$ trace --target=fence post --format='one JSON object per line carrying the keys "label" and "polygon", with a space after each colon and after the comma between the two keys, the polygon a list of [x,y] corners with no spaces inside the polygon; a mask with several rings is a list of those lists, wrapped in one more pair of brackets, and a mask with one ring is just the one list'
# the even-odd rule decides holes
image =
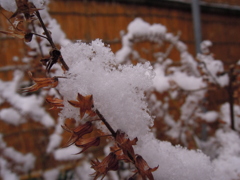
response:
{"label": "fence post", "polygon": [[192,10],[193,26],[194,32],[195,44],[196,54],[201,52],[200,46],[201,40],[202,42],[201,32],[201,28],[200,13],[200,9],[199,0],[192,0]]}

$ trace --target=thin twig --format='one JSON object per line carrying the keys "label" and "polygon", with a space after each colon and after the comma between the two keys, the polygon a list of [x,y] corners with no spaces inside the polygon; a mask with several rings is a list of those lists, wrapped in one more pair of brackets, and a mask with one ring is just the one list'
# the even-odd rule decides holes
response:
{"label": "thin twig", "polygon": [[[44,57],[42,48],[38,40],[37,42],[38,46],[41,56]],[[46,38],[46,37],[36,34],[36,31],[33,21],[31,23],[34,33],[34,35],[35,35]]]}
{"label": "thin twig", "polygon": [[41,35],[36,33],[32,33],[32,34],[43,38],[48,39],[47,37]]}
{"label": "thin twig", "polygon": [[176,41],[173,43],[171,43],[164,54],[163,59],[163,61],[167,59],[168,55],[169,56],[175,45],[175,42],[178,41],[181,35],[181,33],[179,30],[178,33],[176,37]]}
{"label": "thin twig", "polygon": [[216,78],[214,77],[207,67],[206,63],[204,62],[200,62],[202,63],[204,67],[207,72],[208,75],[212,77],[213,81],[220,87],[220,85]]}
{"label": "thin twig", "polygon": [[99,117],[108,129],[111,133],[114,138],[116,138],[116,133],[107,121],[104,117],[99,111],[100,110],[96,109],[96,112]]}
{"label": "thin twig", "polygon": [[56,47],[49,32],[46,27],[41,17],[39,12],[37,11],[36,10],[36,15],[39,20],[44,31],[46,36],[47,36],[47,38],[53,49],[56,49]]}
{"label": "thin twig", "polygon": [[208,87],[205,87],[197,89],[187,90],[179,87],[180,89],[180,90],[191,93],[191,92],[195,92],[209,89]]}
{"label": "thin twig", "polygon": [[234,111],[234,99],[233,95],[234,91],[233,87],[233,83],[235,79],[235,77],[233,73],[234,71],[234,67],[232,67],[234,66],[230,67],[229,74],[229,81],[228,90],[227,88],[229,99],[228,98],[229,103],[230,113],[231,125],[231,129],[234,130],[235,130],[235,126]]}
{"label": "thin twig", "polygon": [[[60,54],[59,53],[58,59],[61,63],[65,70],[69,70],[69,67],[68,66],[62,57],[61,53],[56,47],[56,46],[53,41],[51,36],[44,23],[39,12],[40,11],[36,11],[36,15],[39,20],[44,31],[46,36],[47,36],[47,39],[52,47],[53,50],[57,50]],[[51,64],[48,69],[48,72],[53,64]]]}

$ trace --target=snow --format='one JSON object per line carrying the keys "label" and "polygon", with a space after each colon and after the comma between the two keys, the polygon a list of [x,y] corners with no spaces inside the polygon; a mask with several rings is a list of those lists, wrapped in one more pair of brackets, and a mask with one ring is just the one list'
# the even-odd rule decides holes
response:
{"label": "snow", "polygon": [[78,165],[75,169],[76,174],[75,175],[74,179],[77,180],[92,180],[92,177],[88,174],[93,174],[94,172],[93,168],[92,170],[91,167],[90,163],[83,161],[79,167]]}
{"label": "snow", "polygon": [[13,172],[12,173],[11,163],[14,163],[15,165],[15,170],[26,173],[30,170],[34,168],[35,158],[32,153],[23,154],[10,147],[7,147],[6,143],[4,142],[1,133],[0,136],[0,149],[1,153],[0,162],[0,178],[1,176],[3,180],[15,180],[19,179],[17,175]]}
{"label": "snow", "polygon": [[12,108],[6,108],[1,110],[0,111],[0,119],[6,122],[7,123],[12,124],[16,126],[22,123],[26,122],[26,119],[19,114],[19,112]]}
{"label": "snow", "polygon": [[197,115],[207,122],[211,123],[216,121],[219,116],[219,114],[215,111],[209,111],[205,113],[200,113]]}
{"label": "snow", "polygon": [[239,179],[240,169],[239,171],[240,161],[239,155],[240,153],[240,140],[239,136],[236,132],[228,130],[218,130],[216,134],[216,140],[218,144],[220,147],[217,152],[218,156],[217,158],[213,160],[213,164],[215,167],[215,179],[218,180],[235,179]]}
{"label": "snow", "polygon": [[186,90],[197,90],[205,87],[205,83],[201,80],[203,79],[194,76],[190,76],[185,73],[179,72],[175,72],[171,78],[175,81],[180,88]]}
{"label": "snow", "polygon": [[133,45],[134,41],[138,42],[139,41],[150,40],[151,42],[155,42],[161,44],[162,40],[163,40],[167,30],[166,27],[160,24],[155,24],[151,25],[140,18],[135,18],[128,26],[128,33],[122,36],[122,43],[123,47],[118,51],[116,53],[116,62],[120,64],[121,63],[123,63],[129,60],[129,56],[133,53]]}
{"label": "snow", "polygon": [[18,170],[19,170],[26,173],[27,172],[33,168],[34,167],[35,157],[30,153],[29,153],[25,155],[24,155],[21,153],[20,153],[12,148],[5,148],[2,154],[3,156],[7,157],[15,162],[16,163],[21,165],[18,168],[17,166]]}
{"label": "snow", "polygon": [[59,134],[53,134],[49,136],[51,137],[50,138],[48,146],[46,152],[49,153],[53,151],[54,149],[60,145],[62,138]]}
{"label": "snow", "polygon": [[[64,107],[61,113],[62,118],[73,118],[79,121],[79,110],[69,104],[67,100],[75,100],[78,93],[85,95],[93,94],[94,106],[99,110],[112,126],[114,130],[121,129],[127,133],[132,139],[140,134],[145,134],[149,131],[148,126],[152,126],[152,118],[147,112],[147,103],[141,100],[144,99],[144,91],[151,87],[151,80],[153,76],[151,72],[152,68],[149,63],[134,65],[125,65],[114,68],[114,56],[110,49],[103,44],[100,40],[97,40],[88,45],[80,42],[79,43],[71,44],[61,49],[62,54],[70,68],[70,69],[67,73],[62,75],[68,78],[61,79],[58,86],[59,91],[64,97]],[[139,124],[138,128],[136,130],[136,124]]]}
{"label": "snow", "polygon": [[45,8],[45,6],[49,0],[28,0],[28,2],[32,2],[35,6],[36,8],[40,9]]}
{"label": "snow", "polygon": [[160,24],[155,24],[151,25],[148,23],[144,21],[140,18],[135,18],[128,26],[128,33],[129,31],[131,35],[132,33],[132,37],[135,36],[140,37],[145,36],[149,34],[151,34],[151,36],[162,35],[166,33],[166,27]]}
{"label": "snow", "polygon": [[69,146],[69,147],[58,149],[53,152],[54,156],[55,159],[61,161],[77,160],[78,159],[84,156],[81,154],[76,154],[78,153],[82,150],[81,149],[75,146]]}
{"label": "snow", "polygon": [[206,54],[210,52],[209,47],[213,46],[212,45],[212,42],[208,40],[206,40],[202,41],[202,43],[200,44],[201,52],[204,54]]}
{"label": "snow", "polygon": [[127,29],[128,29],[129,32],[133,32],[131,33],[134,34],[137,36],[142,36],[148,32],[150,25],[150,24],[144,21],[140,18],[137,18],[129,24]]}
{"label": "snow", "polygon": [[169,89],[170,88],[169,79],[169,78],[165,76],[164,69],[161,65],[156,64],[154,67],[155,77],[154,75],[153,81],[153,85],[156,89],[159,92],[163,92]]}
{"label": "snow", "polygon": [[20,115],[28,115],[36,121],[42,123],[45,127],[50,127],[54,125],[54,121],[52,117],[47,113],[46,112],[42,106],[44,102],[44,98],[40,97],[38,97],[34,94],[29,96],[22,96],[18,93],[18,89],[19,85],[20,84],[23,77],[23,72],[16,70],[14,74],[13,80],[8,82],[4,82],[0,80],[0,89],[1,97],[11,104],[14,108],[16,112],[12,115],[16,117],[7,117],[7,112],[9,115],[9,111],[13,113],[13,110],[6,109],[1,111],[1,116],[10,123],[12,123],[16,125],[24,122],[24,119],[20,118]]}
{"label": "snow", "polygon": [[[15,12],[17,9],[16,1],[14,0],[0,0],[0,6],[6,10],[11,12]],[[42,9],[45,5],[47,1],[48,3],[48,0],[28,0],[28,2],[32,2],[36,7],[37,8]]]}
{"label": "snow", "polygon": [[141,154],[148,163],[150,167],[155,167],[159,165],[158,171],[153,172],[155,179],[168,180],[208,180],[212,180],[212,172],[214,169],[210,161],[209,157],[208,157],[199,151],[190,151],[179,146],[174,147],[168,142],[162,142],[155,139],[151,133],[147,133],[142,140],[144,143],[136,148],[136,153]]}
{"label": "snow", "polygon": [[[198,54],[197,57],[204,65],[203,71],[207,74],[208,78],[209,81],[216,84],[216,83],[220,85],[222,87],[227,86],[229,82],[229,78],[227,74],[224,74],[220,76],[218,76],[218,73],[223,73],[224,71],[224,67],[222,61],[214,59],[213,54]],[[205,52],[208,52],[208,48],[207,47],[211,45],[211,42],[209,41],[203,41],[202,45],[201,43],[202,48],[206,48],[202,50]]]}
{"label": "snow", "polygon": [[18,176],[10,170],[8,166],[8,162],[4,159],[0,157],[0,177],[4,180],[19,180]]}
{"label": "snow", "polygon": [[0,6],[4,9],[11,12],[15,12],[17,10],[16,1],[14,0],[0,0]]}
{"label": "snow", "polygon": [[[137,145],[135,148],[137,153],[142,155],[152,168],[159,165],[159,169],[153,173],[156,179],[200,180],[204,179],[211,180],[212,176],[213,168],[209,158],[201,152],[187,150],[181,147],[175,147],[168,143],[159,141],[154,138],[149,128],[152,124],[152,120],[147,111],[147,106],[144,100],[144,91],[152,87],[151,80],[153,76],[151,72],[152,68],[149,64],[125,65],[116,66],[113,55],[109,49],[103,45],[99,39],[89,44],[79,42],[74,44],[70,44],[61,49],[62,54],[71,69],[67,73],[62,75],[68,77],[65,79],[61,79],[58,87],[59,91],[64,97],[64,107],[61,113],[62,118],[74,118],[79,121],[79,113],[78,109],[71,106],[66,100],[75,100],[78,93],[85,95],[92,94],[95,106],[103,115],[115,130],[120,129],[127,133],[131,139],[138,137]],[[180,84],[186,88],[201,88],[202,82],[196,78],[190,77],[193,78],[192,82],[193,86]],[[196,96],[201,94],[196,93],[189,98],[186,108],[195,107],[191,105],[196,102]],[[176,74],[175,80],[179,76],[182,74]],[[182,82],[182,78],[176,82]],[[59,159],[56,154],[55,158]]]}
{"label": "snow", "polygon": [[[225,103],[221,105],[220,110],[220,117],[223,121],[229,125],[231,124],[230,114],[230,110],[229,103]],[[234,105],[233,110],[234,110],[234,114],[235,126],[237,130],[240,130],[240,106],[236,105]]]}
{"label": "snow", "polygon": [[60,172],[59,169],[50,169],[52,170],[48,170],[43,173],[43,176],[44,180],[57,180]]}

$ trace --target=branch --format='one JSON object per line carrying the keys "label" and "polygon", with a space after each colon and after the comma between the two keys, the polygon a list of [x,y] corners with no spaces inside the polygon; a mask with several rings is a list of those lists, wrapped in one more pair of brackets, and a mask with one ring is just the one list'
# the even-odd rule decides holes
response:
{"label": "branch", "polygon": [[56,49],[56,47],[49,32],[46,27],[41,17],[39,12],[37,11],[36,10],[36,15],[40,22],[44,31],[44,32],[47,37],[47,38],[53,49]]}
{"label": "branch", "polygon": [[116,133],[110,125],[99,111],[100,110],[96,109],[96,112],[99,117],[108,129],[111,133],[114,138],[116,138]]}
{"label": "branch", "polygon": [[208,69],[206,65],[206,63],[201,61],[201,62],[204,66],[205,70],[206,70],[208,75],[211,77],[212,77],[213,81],[220,87],[221,87],[218,81],[217,80],[211,73]]}
{"label": "branch", "polygon": [[55,61],[56,60],[59,60],[64,68],[65,70],[69,70],[69,67],[68,66],[62,57],[61,53],[56,47],[49,32],[46,27],[43,21],[39,12],[40,11],[36,11],[36,15],[40,22],[44,31],[46,36],[47,36],[47,39],[52,47],[53,50],[52,51],[56,50],[56,52],[57,50],[59,54],[57,54],[57,56],[52,58],[52,59],[56,59],[55,60],[48,63],[50,64],[46,67],[50,67],[48,68],[47,69],[48,72],[52,66],[52,65],[56,63]]}
{"label": "branch", "polygon": [[[38,45],[38,47],[40,51],[42,57],[44,57],[42,48],[38,40],[36,40]],[[32,21],[31,24],[35,35],[46,38],[46,37],[36,34],[36,30],[34,25]]]}
{"label": "branch", "polygon": [[176,37],[176,41],[175,42],[170,44],[163,56],[163,61],[166,60],[169,55],[173,49],[175,45],[174,43],[179,40],[180,36],[181,36],[181,32],[179,30],[178,33]]}
{"label": "branch", "polygon": [[231,125],[231,129],[234,130],[235,130],[235,126],[234,111],[234,102],[233,91],[234,93],[233,83],[235,79],[234,72],[234,66],[231,66],[229,72],[229,83],[227,91],[229,96],[229,100],[228,98],[229,103],[230,113]]}

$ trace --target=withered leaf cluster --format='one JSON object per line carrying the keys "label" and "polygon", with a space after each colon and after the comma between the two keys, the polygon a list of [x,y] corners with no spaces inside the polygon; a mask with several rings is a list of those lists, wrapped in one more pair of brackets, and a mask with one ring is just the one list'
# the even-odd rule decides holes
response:
{"label": "withered leaf cluster", "polygon": [[31,92],[39,90],[41,88],[45,87],[49,88],[53,88],[57,86],[58,84],[58,78],[56,77],[51,77],[53,78],[48,77],[44,78],[33,78],[32,74],[33,73],[29,72],[28,73],[30,77],[34,82],[36,84],[33,84],[33,85],[29,87],[23,88],[22,89],[23,92]]}
{"label": "withered leaf cluster", "polygon": [[[35,15],[34,15],[39,9],[36,8],[32,2],[28,2],[28,0],[16,0],[17,10],[12,14],[10,18],[7,18],[2,12],[2,14],[7,20],[10,24],[9,31],[0,31],[2,33],[7,35],[25,40],[25,42],[30,42],[32,39],[34,33],[30,32],[26,27],[28,22],[31,22],[35,20]],[[20,16],[23,14],[25,18],[25,20]],[[14,17],[14,21],[13,22],[11,21]]]}
{"label": "withered leaf cluster", "polygon": [[[147,163],[142,156],[135,153],[133,146],[137,143],[138,139],[136,137],[132,140],[129,139],[127,134],[120,129],[113,133],[111,127],[111,135],[103,135],[106,136],[111,136],[115,143],[115,144],[111,149],[111,153],[100,162],[98,159],[91,161],[92,167],[95,171],[94,176],[94,180],[102,176],[102,180],[106,176],[107,172],[111,170],[118,171],[118,165],[119,161],[124,161],[124,162],[133,164],[135,166],[134,175],[130,179],[137,174],[138,174],[144,179],[154,180],[152,173],[154,171],[159,167],[150,168]],[[83,149],[77,154],[85,152],[88,149],[94,146],[99,146],[102,135],[101,136],[85,137],[84,136],[93,132],[94,129],[92,120],[89,120],[83,124],[79,124],[76,128],[69,128],[66,124],[61,126],[64,130],[71,134],[71,135],[66,144],[67,146],[74,145]],[[87,113],[90,118],[98,115],[99,120],[105,123],[106,127],[109,128],[109,124],[106,125],[106,119],[100,114],[98,110],[94,110],[93,95],[82,96],[79,92],[77,96],[77,101],[73,100],[68,100],[69,104],[79,109],[80,119],[82,119]],[[55,77],[51,78],[33,78],[31,73],[29,72],[30,78],[36,83],[29,87],[22,89],[26,92],[30,92],[35,91],[43,87],[56,87],[58,83],[58,78]],[[63,100],[57,98],[47,97],[45,100],[53,106],[53,107],[49,109],[57,109],[63,107]]]}
{"label": "withered leaf cluster", "polygon": [[80,108],[80,118],[82,119],[86,112],[89,116],[95,116],[96,114],[94,110],[92,110],[93,106],[93,97],[92,95],[82,96],[82,95],[78,93],[77,100],[78,101],[72,100],[67,101],[73,106],[79,108]]}
{"label": "withered leaf cluster", "polygon": [[4,15],[5,17],[11,25],[9,27],[9,31],[2,31],[1,29],[0,33],[6,34],[6,35],[14,37],[21,39],[22,39],[26,42],[30,42],[32,39],[33,35],[34,34],[28,31],[30,30],[26,30],[24,26],[25,26],[24,21],[20,20],[16,21],[13,23]]}
{"label": "withered leaf cluster", "polygon": [[95,176],[94,179],[95,180],[99,177],[102,176],[102,179],[106,176],[107,172],[111,170],[115,171],[118,170],[119,166],[118,168],[118,158],[116,154],[112,152],[101,161],[103,162],[100,162],[97,158],[96,160],[92,160],[91,165],[91,169],[92,167],[95,171],[95,173],[91,175],[93,175]]}
{"label": "withered leaf cluster", "polygon": [[64,71],[68,70],[68,67],[64,61],[60,51],[58,49],[54,48],[52,49],[51,49],[49,53],[49,57],[45,58],[44,58],[40,60],[43,65],[46,66],[46,69],[48,73],[49,73],[53,65],[57,63],[58,62],[60,62],[62,66],[62,68]]}
{"label": "withered leaf cluster", "polygon": [[[71,135],[69,139],[66,144],[68,144],[65,146],[69,146],[75,143],[86,134],[88,134],[92,132],[93,130],[93,125],[91,121],[86,122],[85,124],[81,125],[81,124],[77,126],[78,127],[72,129],[70,128],[65,124],[65,125],[61,127],[68,132],[72,134]],[[78,143],[78,145],[81,145],[81,143]]]}
{"label": "withered leaf cluster", "polygon": [[129,139],[126,133],[120,130],[117,130],[115,141],[116,145],[121,149],[122,154],[119,155],[119,159],[121,159],[125,161],[126,162],[134,164],[136,168],[135,173],[132,177],[136,174],[138,174],[144,179],[149,178],[147,179],[152,180],[154,179],[152,173],[158,169],[158,167],[152,168],[149,167],[147,163],[143,158],[143,157],[137,154],[135,154],[134,150],[133,145],[136,145],[136,143],[138,140],[139,139],[135,138],[132,140]]}
{"label": "withered leaf cluster", "polygon": [[[119,129],[115,132],[110,135],[104,135],[107,136],[112,136],[111,140],[114,140],[115,144],[111,149],[111,151],[109,155],[105,157],[102,161],[97,160],[92,160],[91,166],[95,171],[93,175],[95,180],[99,178],[103,179],[110,170],[116,171],[120,168],[118,166],[120,160],[134,165],[136,169],[133,172],[133,176],[129,178],[132,179],[138,174],[144,179],[154,180],[152,173],[158,169],[158,166],[154,168],[150,168],[147,163],[141,155],[135,153],[133,146],[137,143],[138,139],[136,137],[131,141],[126,133]],[[67,146],[74,144],[79,147],[83,149],[78,153],[82,153],[91,147],[100,145],[100,140],[102,136],[97,136],[84,138],[83,136],[93,132],[93,123],[89,120],[84,124],[78,125],[76,128],[70,129],[67,125],[61,126],[68,132],[72,134],[67,143]],[[98,110],[94,110],[93,100],[93,96],[91,95],[84,96],[79,93],[78,92],[77,101],[73,100],[67,100],[71,105],[79,109],[81,120],[86,113],[91,117],[98,116],[106,126],[108,129],[109,123],[107,126],[105,123],[105,119],[102,115],[100,116]]]}
{"label": "withered leaf cluster", "polygon": [[64,107],[63,102],[63,100],[61,99],[49,97],[47,97],[46,100],[46,102],[50,104],[51,106],[52,104],[52,107],[48,109],[51,110],[57,110],[59,108]]}
{"label": "withered leaf cluster", "polygon": [[28,0],[16,0],[17,9],[14,13],[10,18],[10,19],[14,17],[15,17],[20,14],[24,14],[24,15],[27,20],[33,17],[35,15],[33,15],[36,11],[40,10],[36,8],[32,2],[28,2]]}
{"label": "withered leaf cluster", "polygon": [[[43,65],[46,65],[46,69],[48,73],[49,73],[53,65],[57,63],[59,61],[61,65],[63,70],[65,71],[69,69],[68,65],[65,62],[62,56],[60,51],[57,48],[53,41],[51,36],[51,32],[47,29],[43,21],[39,12],[40,9],[36,8],[33,3],[28,1],[29,0],[16,0],[17,10],[12,14],[10,18],[6,17],[2,12],[2,14],[7,20],[11,25],[9,29],[9,31],[2,31],[1,29],[0,33],[6,34],[7,35],[25,40],[25,42],[30,42],[32,39],[34,34],[35,35],[39,37],[47,39],[51,46],[50,53],[49,51],[50,56],[47,58],[42,58],[41,62],[42,62]],[[41,27],[44,31],[43,35],[42,35],[35,33],[35,30],[33,21],[37,20],[38,19],[41,26]],[[30,24],[34,27],[30,30],[29,29],[31,28],[28,28]]]}

